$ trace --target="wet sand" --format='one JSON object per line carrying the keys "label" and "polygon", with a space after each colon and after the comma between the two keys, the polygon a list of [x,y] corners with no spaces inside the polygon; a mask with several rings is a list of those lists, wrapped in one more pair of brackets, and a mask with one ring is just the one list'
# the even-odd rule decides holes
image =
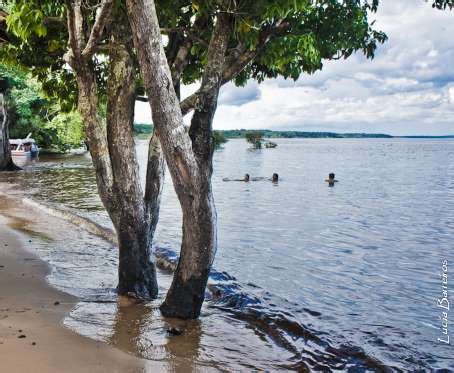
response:
{"label": "wet sand", "polygon": [[12,222],[0,214],[0,371],[13,373],[18,372],[126,372],[164,371],[159,363],[151,364],[108,345],[80,336],[66,328],[61,324],[63,317],[78,303],[76,298],[52,288],[47,284],[45,278],[49,270],[48,266],[31,253],[24,249],[23,239],[7,225]]}

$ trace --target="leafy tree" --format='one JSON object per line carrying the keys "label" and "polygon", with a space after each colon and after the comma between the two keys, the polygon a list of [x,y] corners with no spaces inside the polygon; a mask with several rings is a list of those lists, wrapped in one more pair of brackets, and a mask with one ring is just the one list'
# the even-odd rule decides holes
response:
{"label": "leafy tree", "polygon": [[72,111],[67,113],[59,111],[56,115],[52,116],[51,120],[44,123],[43,129],[51,139],[50,148],[54,148],[63,151],[81,147],[83,145],[85,137],[83,130],[83,125],[82,120],[77,111]]}
{"label": "leafy tree", "polygon": [[[100,1],[20,1],[9,1],[7,22],[10,33],[7,44],[3,46],[0,56],[4,61],[16,60],[38,78],[47,94],[56,96],[62,106],[70,109],[76,107],[84,125],[84,130],[95,169],[99,194],[117,232],[119,248],[119,294],[143,298],[155,297],[158,291],[154,265],[151,261],[150,245],[157,222],[163,175],[163,159],[157,137],[153,135],[150,145],[146,186],[144,193],[141,185],[133,138],[133,121],[136,90],[140,90],[140,80],[136,73],[128,24],[121,2],[106,0]],[[60,118],[54,123],[60,132],[71,119]]]}
{"label": "leafy tree", "polygon": [[7,100],[6,102],[9,113],[10,133],[11,138],[25,138],[30,132],[37,141],[39,145],[47,149],[52,149],[61,151],[80,146],[84,138],[80,117],[74,112],[66,113],[62,113],[59,105],[54,99],[46,97],[42,90],[41,84],[24,71],[16,67],[0,64],[0,85],[3,92],[7,93]]}
{"label": "leafy tree", "polygon": [[[217,0],[201,1],[178,0],[172,1],[126,0],[130,31],[123,2],[108,0],[28,1],[10,0],[8,9],[9,43],[0,52],[0,58],[14,60],[30,69],[49,94],[55,94],[66,106],[76,105],[83,120],[96,173],[100,195],[117,231],[120,255],[118,290],[120,294],[153,297],[157,291],[154,266],[149,259],[149,248],[158,217],[164,154],[183,212],[183,237],[180,260],[173,282],[161,310],[167,316],[194,318],[199,316],[207,280],[217,247],[216,213],[211,185],[214,142],[212,126],[220,87],[230,81],[243,86],[250,78],[259,81],[280,76],[296,79],[303,73],[312,73],[322,68],[324,60],[347,58],[358,50],[371,59],[378,44],[386,41],[386,36],[373,28],[368,16],[377,9],[378,1],[299,0],[221,1]],[[141,189],[132,136],[134,99],[145,92],[149,95],[156,130],[151,140],[145,194]],[[198,91],[180,102],[180,84],[200,82]],[[185,131],[182,115],[194,111],[189,131]],[[107,114],[104,121],[100,109],[105,104]],[[167,45],[162,45],[161,34],[167,34]],[[133,50],[129,37],[132,30],[135,46]],[[136,75],[139,66],[142,76]]]}
{"label": "leafy tree", "polygon": [[[344,59],[359,50],[371,59],[377,46],[386,40],[386,35],[374,29],[368,17],[377,9],[378,1],[310,1],[306,0],[248,1],[165,2],[149,0],[126,0],[127,8],[144,85],[152,108],[153,119],[183,212],[183,237],[180,260],[173,281],[161,310],[165,316],[195,318],[199,316],[209,272],[216,252],[216,214],[211,186],[213,145],[212,126],[220,87],[230,80],[241,86],[249,79],[263,80],[280,76],[296,79],[303,73],[312,73],[322,68],[324,59]],[[200,89],[179,103],[179,84],[200,81]],[[188,134],[184,129],[183,115],[194,110]],[[167,48],[160,46],[163,29],[170,34]]]}
{"label": "leafy tree", "polygon": [[227,142],[228,140],[222,131],[213,131],[213,140],[214,148],[220,148],[222,145],[223,144]]}
{"label": "leafy tree", "polygon": [[261,149],[262,145],[263,137],[263,133],[260,131],[250,131],[245,134],[246,141],[251,144],[252,144],[255,149]]}

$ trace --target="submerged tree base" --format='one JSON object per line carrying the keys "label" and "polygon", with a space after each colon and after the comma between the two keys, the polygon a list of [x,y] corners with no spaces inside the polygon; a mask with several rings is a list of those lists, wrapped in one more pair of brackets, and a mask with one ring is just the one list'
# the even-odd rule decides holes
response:
{"label": "submerged tree base", "polygon": [[181,279],[174,281],[167,295],[165,302],[160,307],[162,315],[166,317],[186,319],[195,319],[199,317],[204,299],[206,284],[207,284],[208,272],[197,278],[192,277],[185,281]]}
{"label": "submerged tree base", "polygon": [[155,265],[151,259],[151,254],[149,246],[149,241],[147,237],[148,225],[141,225],[137,224],[136,228],[130,231],[127,230],[118,235],[119,247],[119,261],[117,294],[138,299],[148,300],[157,298],[158,293],[158,286],[156,276],[156,269]]}
{"label": "submerged tree base", "polygon": [[158,285],[156,279],[155,265],[150,261],[142,267],[139,271],[127,272],[124,271],[119,277],[119,282],[117,288],[117,294],[137,299],[148,300],[156,299],[158,292]]}

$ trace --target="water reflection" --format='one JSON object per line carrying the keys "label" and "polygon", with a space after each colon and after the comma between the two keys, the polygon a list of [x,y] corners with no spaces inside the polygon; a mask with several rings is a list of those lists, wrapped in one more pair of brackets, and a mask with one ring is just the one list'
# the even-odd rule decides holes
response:
{"label": "water reflection", "polygon": [[[188,321],[163,319],[156,308],[145,304],[139,304],[120,298],[117,303],[113,328],[113,333],[109,342],[123,350],[151,360],[163,362],[166,366],[166,370],[172,372],[195,372],[200,371],[199,355],[202,330],[199,321]],[[182,335],[174,335],[170,334],[171,329],[180,331]]]}

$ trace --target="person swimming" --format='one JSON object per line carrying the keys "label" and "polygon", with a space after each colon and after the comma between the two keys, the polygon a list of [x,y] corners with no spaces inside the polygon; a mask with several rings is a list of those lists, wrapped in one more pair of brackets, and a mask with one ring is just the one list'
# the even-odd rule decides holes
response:
{"label": "person swimming", "polygon": [[277,173],[273,173],[272,177],[271,178],[261,177],[254,177],[250,178],[250,181],[261,181],[266,180],[274,182],[272,183],[277,183],[279,179],[279,177]]}
{"label": "person swimming", "polygon": [[250,180],[250,175],[247,173],[246,173],[243,179],[235,179],[223,178],[224,183],[225,182],[230,181],[236,181],[249,182]]}
{"label": "person swimming", "polygon": [[324,179],[326,180],[324,181],[329,183],[329,186],[334,186],[335,183],[339,181],[335,179],[335,175],[334,173],[330,173],[328,176],[328,179]]}
{"label": "person swimming", "polygon": [[249,174],[247,172],[244,177],[245,178],[239,179],[233,179],[225,178],[221,179],[225,182],[232,181],[240,181],[245,182],[256,181],[269,180],[273,182],[273,183],[277,183],[279,180],[279,176],[277,173],[273,173],[272,177],[269,179],[268,179],[264,177],[255,177],[251,178]]}

